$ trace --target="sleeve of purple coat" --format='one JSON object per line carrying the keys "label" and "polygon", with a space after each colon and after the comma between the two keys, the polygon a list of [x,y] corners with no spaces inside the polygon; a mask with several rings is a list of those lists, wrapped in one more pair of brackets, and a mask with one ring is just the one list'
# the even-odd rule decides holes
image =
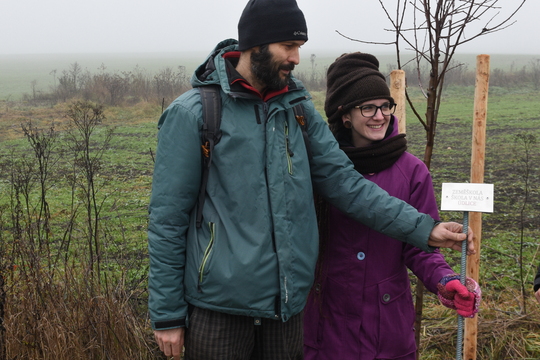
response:
{"label": "sleeve of purple coat", "polygon": [[[427,289],[436,294],[437,292],[437,284],[443,276],[450,274],[454,272],[445,260],[439,249],[432,253],[426,253],[415,247],[405,244],[403,254],[406,265],[424,284]],[[419,211],[430,215],[437,220],[439,219],[437,202],[436,201],[431,176],[427,168],[424,163],[418,160],[411,175],[410,184],[410,197],[408,203],[413,206]]]}

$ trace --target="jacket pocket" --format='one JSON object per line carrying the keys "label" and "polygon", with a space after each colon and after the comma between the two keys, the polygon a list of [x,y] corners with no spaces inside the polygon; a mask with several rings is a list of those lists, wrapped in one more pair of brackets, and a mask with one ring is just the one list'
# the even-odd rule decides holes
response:
{"label": "jacket pocket", "polygon": [[378,289],[380,319],[379,328],[379,352],[378,356],[382,358],[393,358],[407,355],[415,351],[416,347],[414,336],[414,318],[415,314],[409,282],[406,270],[389,279],[384,282],[379,284]]}
{"label": "jacket pocket", "polygon": [[198,271],[198,292],[202,291],[201,287],[204,277],[204,272],[207,267],[209,259],[213,249],[215,241],[215,223],[210,222],[208,225],[209,227],[210,238],[207,246],[203,255]]}

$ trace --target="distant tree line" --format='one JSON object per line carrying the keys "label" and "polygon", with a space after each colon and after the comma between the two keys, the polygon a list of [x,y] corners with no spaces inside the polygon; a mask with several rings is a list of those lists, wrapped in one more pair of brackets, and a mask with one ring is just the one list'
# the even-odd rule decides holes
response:
{"label": "distant tree line", "polygon": [[[511,66],[509,70],[505,70],[497,68],[491,70],[490,79],[490,86],[506,88],[507,89],[518,87],[522,87],[536,90],[540,90],[540,58],[530,60],[528,64],[521,67]],[[471,69],[467,64],[453,60],[445,77],[445,87],[452,86],[475,86],[476,72],[474,68]],[[317,69],[317,64],[314,64],[315,55],[311,55],[312,63],[311,70],[295,72],[295,76],[302,81],[308,90],[313,91],[325,91],[326,87],[326,73],[328,67],[324,67],[323,71]],[[412,61],[402,67],[406,74],[409,86],[419,83],[427,84],[430,76],[430,65],[426,62],[421,64],[419,69]],[[387,64],[386,69],[387,76],[398,67],[394,64]]]}
{"label": "distant tree line", "polygon": [[[536,90],[540,90],[540,59],[531,59],[528,64],[521,67],[511,66],[509,70],[505,70],[498,68],[491,69],[490,78],[490,86],[509,89],[517,87],[522,87]],[[466,64],[452,60],[445,78],[445,87],[452,86],[474,86],[476,77],[476,68],[471,68]],[[426,62],[418,68],[416,64],[410,63],[401,68],[405,71],[409,85],[419,83],[427,84],[430,73],[430,65]],[[387,65],[387,70],[388,74],[398,67],[395,65]]]}
{"label": "distant tree line", "polygon": [[[56,70],[50,71],[54,78],[54,84],[48,92],[38,90],[36,81],[31,82],[32,93],[23,95],[23,101],[35,103],[51,103],[64,102],[74,99],[88,100],[112,106],[135,104],[142,101],[168,104],[178,96],[192,87],[189,81],[191,75],[186,72],[185,66],[180,66],[176,68],[166,67],[153,74],[138,66],[130,71],[108,71],[103,63],[96,73],[92,73],[75,62],[68,69],[63,71],[58,75]],[[512,66],[509,70],[493,69],[490,76],[490,85],[504,88],[523,87],[532,88],[536,90],[540,89],[540,59],[533,59],[526,65],[519,68]],[[324,91],[326,87],[326,79],[327,65],[322,70],[317,67],[314,53],[311,57],[311,70],[296,71],[295,76],[303,82],[309,91]],[[450,68],[445,79],[445,86],[475,86],[475,70],[469,68],[467,64],[455,62]],[[419,68],[413,63],[402,66],[410,85],[416,83],[418,79],[424,82],[429,78],[429,67],[427,63]],[[386,70],[388,74],[398,66],[389,63]]]}
{"label": "distant tree line", "polygon": [[[509,89],[517,87],[522,87],[536,90],[540,90],[540,59],[532,59],[528,64],[521,67],[512,66],[507,70],[496,68],[491,70],[490,78],[489,82],[491,86],[495,86]],[[445,87],[452,86],[474,86],[476,78],[476,69],[470,67],[466,64],[453,60],[448,72],[445,76]],[[322,91],[326,90],[326,78],[327,66],[321,71],[317,69],[317,65],[312,63],[311,70],[295,72],[295,76],[302,81],[308,90],[313,91]],[[410,86],[420,82],[417,78],[420,78],[422,83],[427,83],[430,74],[430,65],[426,62],[420,69],[416,69],[416,63],[411,63],[402,67],[407,75],[407,80]],[[398,67],[394,64],[388,64],[386,68],[387,76]]]}
{"label": "distant tree line", "polygon": [[169,103],[180,94],[190,88],[189,79],[185,66],[179,66],[175,69],[167,67],[153,74],[138,66],[131,71],[120,71],[109,72],[103,63],[95,74],[85,70],[75,61],[67,70],[63,70],[58,77],[56,69],[51,72],[54,77],[54,83],[49,92],[36,91],[36,81],[32,81],[32,94],[25,94],[22,100],[37,102],[65,102],[72,99],[88,100],[113,106],[137,103],[143,101],[156,101]]}

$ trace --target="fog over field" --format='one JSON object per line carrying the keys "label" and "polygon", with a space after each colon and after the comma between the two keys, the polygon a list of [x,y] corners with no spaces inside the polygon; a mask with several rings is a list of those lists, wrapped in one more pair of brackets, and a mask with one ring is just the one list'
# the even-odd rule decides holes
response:
{"label": "fog over field", "polygon": [[[108,72],[133,70],[136,66],[152,72],[168,67],[175,69],[182,65],[189,75],[218,42],[227,38],[237,38],[237,23],[247,0],[203,0],[197,1],[175,0],[96,0],[89,2],[62,0],[22,0],[18,1],[4,1],[0,7],[0,99],[13,98],[30,91],[31,81],[38,90],[47,91],[54,83],[54,77],[76,62],[84,69],[94,73],[104,64]],[[393,33],[384,30],[390,27],[390,23],[377,0],[296,0],[306,16],[310,40],[301,48],[301,63],[296,71],[311,70],[310,55],[315,54],[317,71],[323,71],[329,63],[343,52],[361,51],[375,54],[381,60],[381,70],[386,70],[386,64],[395,64],[394,46],[364,44],[342,37],[337,31],[350,38],[367,41],[386,42],[393,40]],[[540,13],[540,0],[527,0],[506,29],[483,36],[459,47],[456,59],[470,67],[475,67],[475,56],[479,54],[491,54],[492,68],[522,67],[540,58],[540,44],[535,16]],[[496,0],[498,9],[471,26],[464,36],[471,36],[491,19],[490,27],[502,21],[519,6],[520,0]],[[396,0],[383,1],[389,9]]]}
{"label": "fog over field", "polygon": [[[226,38],[237,38],[237,22],[247,0],[202,0],[198,1],[176,0],[105,0],[83,1],[59,0],[25,0],[11,1],[5,0],[0,7],[0,54],[101,53],[208,52],[219,41]],[[333,54],[348,51],[381,52],[386,51],[391,52],[394,48],[378,45],[363,45],[349,40],[337,34],[336,30],[351,38],[369,41],[392,41],[393,34],[384,30],[391,26],[377,0],[296,0],[306,16],[309,32],[309,40],[304,47],[306,53],[318,53],[327,52]],[[514,18],[516,23],[507,29],[481,37],[461,47],[459,52],[479,54],[527,54],[540,55],[540,45],[536,18],[540,11],[540,0],[528,0]],[[521,0],[497,0],[498,9],[483,16],[464,36],[470,36],[493,18],[489,26],[499,23],[517,8]],[[396,0],[384,0],[385,5],[391,10]]]}

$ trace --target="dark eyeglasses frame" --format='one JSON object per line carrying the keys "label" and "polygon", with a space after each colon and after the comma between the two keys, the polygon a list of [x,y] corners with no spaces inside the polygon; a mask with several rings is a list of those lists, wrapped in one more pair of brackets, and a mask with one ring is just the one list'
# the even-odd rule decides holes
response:
{"label": "dark eyeglasses frame", "polygon": [[[396,103],[386,103],[380,106],[376,106],[372,104],[370,104],[359,106],[355,106],[352,108],[360,109],[362,116],[369,118],[374,117],[377,113],[380,110],[383,115],[386,116],[392,115],[395,111],[396,107]],[[365,115],[363,111],[364,107],[375,107],[376,109],[374,114],[370,116]],[[389,109],[389,113],[385,113],[383,110],[383,107],[388,107]]]}

